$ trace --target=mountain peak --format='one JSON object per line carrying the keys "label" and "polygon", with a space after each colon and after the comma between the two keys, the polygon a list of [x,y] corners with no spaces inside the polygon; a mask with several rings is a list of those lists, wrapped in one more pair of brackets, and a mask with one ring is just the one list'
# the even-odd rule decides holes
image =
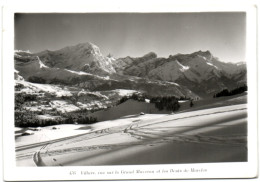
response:
{"label": "mountain peak", "polygon": [[84,43],[80,43],[73,46],[68,46],[72,48],[83,49],[99,49],[96,45],[90,42],[86,42]]}
{"label": "mountain peak", "polygon": [[212,54],[209,50],[203,51],[200,50],[191,54],[194,54],[206,56],[212,56]]}
{"label": "mountain peak", "polygon": [[63,51],[67,52],[68,51],[77,52],[79,54],[81,52],[87,54],[91,54],[91,53],[98,56],[102,56],[100,49],[94,44],[90,42],[86,42],[84,43],[80,43],[73,46],[68,46],[58,51],[64,52]]}
{"label": "mountain peak", "polygon": [[145,54],[143,57],[151,59],[153,58],[157,58],[157,54],[153,52],[148,52],[150,53]]}
{"label": "mountain peak", "polygon": [[84,43],[79,43],[75,45],[75,47],[80,48],[88,48],[97,47],[97,46],[90,42],[86,42]]}
{"label": "mountain peak", "polygon": [[197,56],[201,57],[206,60],[212,60],[213,56],[213,55],[209,50],[205,51],[204,51],[198,50],[200,51],[195,52],[189,55],[193,56]]}

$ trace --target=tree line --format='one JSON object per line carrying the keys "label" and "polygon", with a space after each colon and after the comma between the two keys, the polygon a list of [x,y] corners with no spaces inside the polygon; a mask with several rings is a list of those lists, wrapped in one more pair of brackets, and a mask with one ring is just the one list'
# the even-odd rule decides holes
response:
{"label": "tree line", "polygon": [[35,112],[29,111],[19,111],[15,112],[15,127],[41,127],[54,125],[63,124],[93,124],[98,122],[97,118],[90,116],[90,117],[85,114],[81,113],[65,113],[58,117],[56,117],[52,119],[41,119],[37,118],[37,114]]}
{"label": "tree line", "polygon": [[130,99],[132,99],[140,102],[144,102],[146,97],[142,94],[136,93],[131,94],[133,95],[124,96],[118,101],[117,105],[121,104],[125,102]]}
{"label": "tree line", "polygon": [[224,89],[221,91],[213,95],[215,96],[213,96],[214,98],[226,96],[230,96],[243,93],[244,92],[248,90],[248,89],[247,85],[244,85],[242,86],[229,91],[228,89]]}
{"label": "tree line", "polygon": [[180,107],[180,105],[178,101],[179,99],[174,96],[166,96],[160,97],[160,96],[158,97],[153,97],[150,99],[150,103],[154,103],[156,108],[159,110],[165,110],[163,109],[170,111],[175,111],[179,109]]}
{"label": "tree line", "polygon": [[19,94],[15,94],[15,110],[20,109],[21,109],[22,105],[26,103],[26,102],[35,101],[37,97],[37,95],[28,94],[24,94],[20,93]]}
{"label": "tree line", "polygon": [[127,96],[122,97],[118,102],[118,105],[125,102],[130,99],[132,99],[140,102],[144,102],[146,100],[144,99],[149,99],[151,104],[152,103],[156,105],[154,106],[159,110],[164,110],[164,109],[168,111],[175,111],[179,109],[180,108],[180,104],[179,104],[178,100],[192,100],[189,98],[181,96],[182,97],[178,98],[174,96],[151,96],[142,94],[134,93],[134,94]]}

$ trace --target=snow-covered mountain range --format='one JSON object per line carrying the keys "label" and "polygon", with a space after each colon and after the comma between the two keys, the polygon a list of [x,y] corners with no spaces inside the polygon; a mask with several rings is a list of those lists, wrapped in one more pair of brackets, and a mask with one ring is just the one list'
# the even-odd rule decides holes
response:
{"label": "snow-covered mountain range", "polygon": [[114,68],[121,74],[142,77],[154,80],[159,80],[178,83],[178,84],[186,87],[195,93],[201,96],[204,96],[208,94],[211,94],[224,88],[228,88],[230,89],[245,83],[247,78],[246,65],[245,63],[239,63],[237,64],[221,62],[218,58],[214,57],[209,51],[200,51],[190,54],[178,54],[173,56],[171,55],[167,58],[158,58],[155,53],[150,53],[142,57],[138,58],[134,58],[128,57],[115,60],[114,65],[118,65]]}
{"label": "snow-covered mountain range", "polygon": [[35,83],[50,84],[58,84],[79,87],[91,91],[102,91],[120,89],[128,89],[143,92],[152,95],[164,95],[187,96],[192,98],[212,96],[214,93],[226,88],[230,89],[246,83],[247,77],[246,64],[242,63],[234,64],[221,62],[218,58],[214,57],[210,51],[200,51],[189,54],[183,54],[171,55],[167,58],[163,58],[157,57],[156,53],[151,52],[141,57],[135,58],[129,56],[124,58],[120,58],[116,59],[110,56],[109,57],[103,56],[99,48],[95,45],[91,43],[82,43],[74,46],[69,46],[56,51],[50,51],[48,50],[37,53],[33,53],[21,51],[16,51],[14,55],[16,75],[17,79]]}

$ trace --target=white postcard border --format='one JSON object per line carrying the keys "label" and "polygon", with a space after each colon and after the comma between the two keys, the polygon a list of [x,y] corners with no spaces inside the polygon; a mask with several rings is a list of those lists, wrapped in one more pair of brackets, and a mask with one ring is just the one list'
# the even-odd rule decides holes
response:
{"label": "white postcard border", "polygon": [[[8,181],[53,180],[91,180],[126,179],[177,179],[220,178],[253,178],[257,176],[258,167],[257,148],[257,79],[256,22],[256,7],[252,5],[214,6],[200,5],[193,7],[185,5],[169,6],[166,3],[156,7],[142,5],[137,7],[132,5],[126,7],[121,4],[113,6],[106,3],[106,6],[99,6],[91,3],[87,6],[78,7],[80,5],[56,7],[58,6],[34,6],[4,7],[3,24],[3,71],[3,139],[4,169],[4,179]],[[226,12],[243,11],[247,13],[247,29],[246,54],[248,74],[248,142],[248,162],[224,163],[185,164],[159,165],[142,165],[120,166],[92,166],[70,167],[16,167],[15,159],[14,126],[14,77],[13,73],[14,69],[13,53],[14,47],[14,12],[69,12],[73,13],[78,12],[170,12],[205,12],[217,11]],[[154,171],[154,173],[137,173],[136,170],[147,171]],[[202,172],[191,172],[192,168]],[[130,172],[134,170],[134,174],[130,173],[126,175],[126,171]],[[104,174],[99,174],[99,172],[104,172]]]}

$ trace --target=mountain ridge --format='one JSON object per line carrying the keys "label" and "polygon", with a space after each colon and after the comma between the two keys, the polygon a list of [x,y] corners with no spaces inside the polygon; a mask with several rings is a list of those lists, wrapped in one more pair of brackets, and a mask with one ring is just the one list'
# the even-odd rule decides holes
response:
{"label": "mountain ridge", "polygon": [[[37,53],[33,53],[20,51],[15,51],[14,60],[15,58],[15,68],[24,79],[28,81],[32,81],[36,82],[40,80],[44,83],[56,83],[87,86],[91,83],[91,89],[95,90],[96,88],[108,89],[124,87],[135,88],[139,87],[147,91],[141,84],[148,87],[152,82],[157,83],[163,82],[168,83],[175,83],[181,86],[183,90],[188,90],[196,95],[203,97],[226,88],[232,88],[238,85],[245,84],[247,80],[246,64],[224,63],[214,56],[209,50],[203,51],[199,50],[190,54],[183,54],[169,55],[169,58],[158,57],[156,53],[150,52],[140,57],[132,57],[128,56],[123,58],[116,59],[110,56],[103,56],[98,46],[91,43],[80,43],[73,46],[68,46],[58,50],[54,51],[45,50]],[[168,87],[170,88],[173,86],[169,84]],[[158,83],[157,88],[161,87]]]}

